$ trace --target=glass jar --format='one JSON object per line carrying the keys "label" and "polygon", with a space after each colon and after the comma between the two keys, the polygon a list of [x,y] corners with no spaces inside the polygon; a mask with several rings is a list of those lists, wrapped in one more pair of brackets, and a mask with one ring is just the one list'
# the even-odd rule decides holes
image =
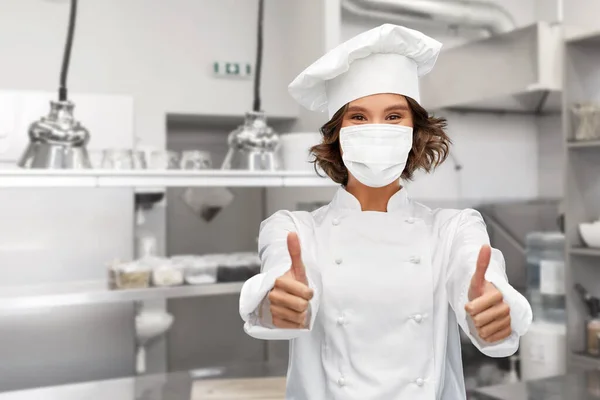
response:
{"label": "glass jar", "polygon": [[210,153],[205,151],[195,150],[191,150],[182,152],[181,163],[180,165],[181,169],[193,170],[197,170],[208,169],[212,168],[212,161]]}
{"label": "glass jar", "polygon": [[565,300],[565,238],[563,234],[559,232],[549,232],[544,234],[543,246],[540,257],[540,290],[542,305],[542,318],[554,322],[559,322],[563,323],[566,321]]}
{"label": "glass jar", "polygon": [[540,262],[543,245],[544,232],[532,232],[526,235],[526,283],[527,281],[526,294],[527,298],[532,308],[534,319],[541,318],[542,310],[542,304],[540,290]]}

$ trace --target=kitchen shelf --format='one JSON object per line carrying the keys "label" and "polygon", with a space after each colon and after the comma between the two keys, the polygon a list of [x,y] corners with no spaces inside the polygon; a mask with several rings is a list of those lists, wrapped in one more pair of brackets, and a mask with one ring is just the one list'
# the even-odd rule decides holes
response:
{"label": "kitchen shelf", "polygon": [[568,148],[576,149],[583,148],[600,148],[600,140],[591,140],[587,141],[568,141],[567,144]]}
{"label": "kitchen shelf", "polygon": [[63,283],[29,286],[15,286],[0,288],[0,313],[33,308],[53,307],[60,306],[141,301],[161,299],[207,296],[233,294],[239,294],[244,282],[222,283],[195,285],[188,285],[169,287],[153,287],[142,289],[109,289],[106,281],[85,281],[83,282]]}
{"label": "kitchen shelf", "polygon": [[196,171],[174,170],[134,170],[130,171],[100,170],[31,170],[11,169],[9,170],[0,170],[0,188],[63,187],[130,187],[153,188],[176,187],[310,187],[335,186],[334,182],[327,178],[320,177],[313,172],[294,171],[258,172],[253,171],[209,170]]}
{"label": "kitchen shelf", "polygon": [[578,247],[571,247],[569,251],[570,254],[575,255],[587,256],[596,257],[600,257],[600,249],[596,248]]}
{"label": "kitchen shelf", "polygon": [[572,352],[570,355],[571,360],[570,361],[575,364],[585,369],[600,369],[600,357],[595,357],[588,354],[584,352]]}
{"label": "kitchen shelf", "polygon": [[[600,82],[598,75],[600,58],[600,35],[589,31],[585,33],[578,27],[575,35],[567,34],[564,46],[563,113],[563,137],[565,146],[569,151],[565,152],[564,191],[565,230],[568,253],[565,275],[565,292],[567,316],[567,347],[571,349],[586,349],[584,330],[588,314],[582,306],[579,294],[571,288],[576,284],[582,284],[588,292],[596,297],[600,291],[600,271],[598,267],[600,258],[600,249],[583,247],[579,229],[579,222],[595,220],[600,213],[600,204],[597,200],[600,196],[600,159],[593,150],[600,149],[600,140],[582,141],[575,141],[573,115],[570,105],[578,103],[589,102],[596,103],[600,102]],[[579,353],[570,353],[568,359],[568,369],[600,368],[600,358],[592,357]]]}
{"label": "kitchen shelf", "polygon": [[575,44],[600,44],[600,30],[596,29],[592,30],[581,30],[576,28],[570,27],[565,28],[565,42],[571,45]]}

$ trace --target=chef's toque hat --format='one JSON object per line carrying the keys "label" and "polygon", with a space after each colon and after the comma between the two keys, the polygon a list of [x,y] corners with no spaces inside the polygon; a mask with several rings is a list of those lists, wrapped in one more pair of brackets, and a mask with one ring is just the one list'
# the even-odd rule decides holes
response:
{"label": "chef's toque hat", "polygon": [[443,44],[418,31],[391,24],[385,24],[358,35],[334,48],[303,71],[287,88],[294,99],[309,110],[323,112],[327,110],[330,118],[344,105],[359,98],[378,93],[395,93],[410,97],[419,102],[420,100],[418,79],[432,70]]}

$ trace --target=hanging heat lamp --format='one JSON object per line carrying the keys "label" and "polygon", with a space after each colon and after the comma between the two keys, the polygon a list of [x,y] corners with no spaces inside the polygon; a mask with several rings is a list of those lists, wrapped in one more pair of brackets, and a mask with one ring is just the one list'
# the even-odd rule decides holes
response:
{"label": "hanging heat lamp", "polygon": [[50,101],[50,113],[30,125],[28,132],[30,142],[18,164],[20,167],[36,169],[82,169],[91,168],[90,162],[86,146],[89,140],[89,132],[73,116],[74,104],[68,100],[67,77],[73,40],[77,10],[77,0],[71,0],[68,30],[61,69],[58,101]]}
{"label": "hanging heat lamp", "polygon": [[257,40],[256,63],[254,79],[254,93],[253,110],[246,113],[244,123],[229,134],[228,139],[229,150],[221,169],[236,170],[271,171],[278,170],[281,165],[278,152],[279,142],[279,135],[268,125],[265,113],[261,108],[260,89],[263,49],[264,0],[259,0],[258,9],[258,21]]}

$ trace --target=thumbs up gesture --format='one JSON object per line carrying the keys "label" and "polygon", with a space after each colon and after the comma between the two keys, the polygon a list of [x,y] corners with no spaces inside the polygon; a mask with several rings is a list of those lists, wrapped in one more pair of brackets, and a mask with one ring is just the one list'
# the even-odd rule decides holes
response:
{"label": "thumbs up gesture", "polygon": [[507,338],[512,332],[511,326],[510,309],[508,305],[504,303],[502,293],[491,283],[485,279],[485,274],[489,265],[491,254],[491,248],[488,244],[481,247],[478,258],[475,272],[472,277],[468,293],[469,303],[466,304],[465,309],[472,319],[480,338],[487,342],[496,342]]}
{"label": "thumbs up gesture", "polygon": [[274,287],[268,295],[273,322],[276,327],[281,328],[302,329],[306,327],[307,323],[307,313],[309,302],[313,296],[313,292],[309,287],[305,267],[301,258],[301,252],[299,240],[296,233],[289,233],[287,239],[288,252],[291,258],[291,267],[285,274],[276,280]]}

